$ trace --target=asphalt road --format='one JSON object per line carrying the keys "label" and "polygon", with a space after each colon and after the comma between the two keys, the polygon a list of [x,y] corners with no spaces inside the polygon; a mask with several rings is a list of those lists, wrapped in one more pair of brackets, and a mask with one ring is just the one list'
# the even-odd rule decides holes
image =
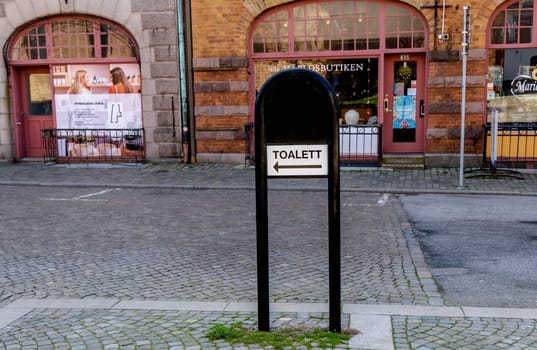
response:
{"label": "asphalt road", "polygon": [[507,196],[416,195],[399,197],[409,215],[426,258],[432,269],[434,277],[438,283],[447,303],[451,305],[512,307],[537,308],[537,197]]}

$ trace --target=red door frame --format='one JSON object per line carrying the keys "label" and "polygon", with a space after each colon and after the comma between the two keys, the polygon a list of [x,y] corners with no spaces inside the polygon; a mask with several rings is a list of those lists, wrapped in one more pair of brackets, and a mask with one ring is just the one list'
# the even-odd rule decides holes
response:
{"label": "red door frame", "polygon": [[54,122],[53,113],[46,116],[34,116],[29,113],[28,88],[26,78],[28,74],[35,73],[50,74],[50,70],[49,66],[35,66],[33,67],[13,67],[12,84],[13,89],[12,94],[13,98],[12,103],[15,149],[15,159],[20,159],[28,157],[43,157],[43,150],[31,149],[30,144],[41,143],[41,137],[40,130],[35,130],[35,124],[40,129],[44,127],[54,127]]}
{"label": "red door frame", "polygon": [[25,140],[25,132],[24,127],[22,123],[23,113],[22,111],[20,69],[16,67],[12,67],[12,73],[10,77],[12,90],[11,96],[12,96],[11,104],[12,116],[13,133],[15,150],[14,155],[14,159],[20,159],[24,157],[26,153]]}
{"label": "red door frame", "polygon": [[[384,54],[383,85],[384,87],[382,96],[379,100],[379,109],[381,109],[383,114],[383,124],[382,141],[383,153],[425,153],[426,113],[426,71],[425,67],[426,61],[424,53],[410,53],[406,54]],[[417,62],[416,109],[416,137],[415,142],[393,142],[393,112],[394,90],[394,62],[413,61]]]}

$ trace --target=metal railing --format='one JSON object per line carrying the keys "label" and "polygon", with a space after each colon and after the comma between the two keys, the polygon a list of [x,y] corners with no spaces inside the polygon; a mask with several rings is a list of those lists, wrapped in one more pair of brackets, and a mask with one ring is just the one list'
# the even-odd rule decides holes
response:
{"label": "metal railing", "polygon": [[42,135],[44,154],[44,163],[76,163],[129,162],[140,162],[145,159],[144,138],[144,129],[63,129],[50,128],[42,130]]}
{"label": "metal railing", "polygon": [[492,168],[533,168],[537,163],[537,123],[498,123],[496,129],[492,123],[487,123],[485,127],[484,154],[483,157],[484,164],[488,164]]}
{"label": "metal railing", "polygon": [[[368,166],[378,166],[381,162],[381,151],[382,129],[381,125],[343,125],[339,127],[339,144],[340,162],[341,166],[355,166],[359,165]],[[246,166],[254,163],[254,152],[252,146],[255,142],[254,127],[254,123],[249,123],[245,125],[246,140],[245,159]]]}
{"label": "metal railing", "polygon": [[381,125],[343,125],[339,127],[339,144],[340,164],[343,166],[353,166],[357,165],[374,166],[380,165],[381,161],[381,151],[382,129]]}

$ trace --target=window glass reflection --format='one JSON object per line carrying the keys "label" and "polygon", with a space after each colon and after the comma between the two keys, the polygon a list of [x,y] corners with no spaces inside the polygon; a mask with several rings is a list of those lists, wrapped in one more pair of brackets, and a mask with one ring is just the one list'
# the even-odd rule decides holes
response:
{"label": "window glass reflection", "polygon": [[52,115],[52,94],[49,74],[30,74],[27,76],[28,96],[28,110],[31,115]]}
{"label": "window glass reflection", "polygon": [[487,99],[489,112],[493,109],[499,111],[499,121],[502,123],[531,123],[537,125],[537,110],[534,108],[537,103],[537,48],[529,49],[508,49],[492,50],[489,55],[489,65],[487,79]]}
{"label": "window glass reflection", "polygon": [[[383,26],[388,38],[385,43],[388,48],[425,48],[425,40],[420,39],[424,34],[425,26],[422,19],[415,13],[401,5],[364,1],[328,1],[288,7],[267,16],[258,23],[253,33],[253,47],[254,53],[273,53],[291,49],[297,52],[323,51],[360,50],[376,50],[381,48],[379,36],[381,22]],[[266,45],[269,40],[284,42],[282,45],[278,44]]]}
{"label": "window glass reflection", "polygon": [[80,59],[137,57],[137,48],[133,40],[122,30],[114,25],[87,18],[61,18],[51,20],[28,29],[20,35],[12,45],[12,60],[43,60],[52,58],[57,59]]}

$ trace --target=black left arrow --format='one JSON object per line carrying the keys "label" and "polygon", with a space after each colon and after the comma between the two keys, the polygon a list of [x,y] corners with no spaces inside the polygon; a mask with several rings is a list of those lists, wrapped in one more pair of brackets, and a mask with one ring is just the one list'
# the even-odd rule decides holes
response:
{"label": "black left arrow", "polygon": [[279,162],[276,162],[273,167],[276,171],[277,172],[279,172],[279,169],[317,169],[322,168],[322,165],[318,164],[306,165],[279,165]]}

